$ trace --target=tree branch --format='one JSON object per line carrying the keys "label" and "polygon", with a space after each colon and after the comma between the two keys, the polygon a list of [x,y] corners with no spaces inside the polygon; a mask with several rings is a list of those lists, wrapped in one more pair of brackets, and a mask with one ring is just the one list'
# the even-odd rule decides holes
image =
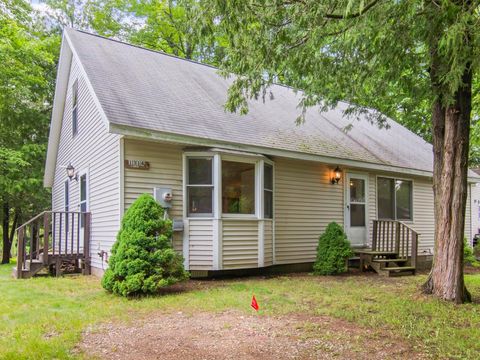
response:
{"label": "tree branch", "polygon": [[369,10],[375,6],[379,1],[380,0],[373,0],[368,4],[360,11],[359,12],[345,15],[335,14],[325,14],[324,17],[329,19],[338,20],[342,20],[356,18],[364,14]]}

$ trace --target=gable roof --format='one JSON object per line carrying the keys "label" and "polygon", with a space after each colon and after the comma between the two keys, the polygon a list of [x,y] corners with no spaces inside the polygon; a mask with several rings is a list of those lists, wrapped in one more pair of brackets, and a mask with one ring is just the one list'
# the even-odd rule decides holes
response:
{"label": "gable roof", "polygon": [[[389,129],[381,129],[366,120],[357,121],[346,118],[343,113],[348,104],[340,103],[335,109],[321,113],[318,106],[307,109],[305,124],[297,126],[295,121],[301,111],[298,107],[301,95],[288,87],[277,85],[271,86],[272,98],[253,100],[248,101],[249,111],[247,115],[225,112],[224,105],[232,80],[221,77],[216,68],[102,37],[66,28],[64,35],[81,64],[108,122],[110,132],[153,138],[160,133],[169,139],[199,145],[225,146],[229,144],[241,149],[251,148],[266,154],[288,154],[292,157],[308,157],[342,165],[354,161],[357,166],[404,172],[411,169],[421,175],[431,176],[433,165],[432,145],[393,120],[388,119]],[[343,131],[351,122],[354,126],[348,131]]]}

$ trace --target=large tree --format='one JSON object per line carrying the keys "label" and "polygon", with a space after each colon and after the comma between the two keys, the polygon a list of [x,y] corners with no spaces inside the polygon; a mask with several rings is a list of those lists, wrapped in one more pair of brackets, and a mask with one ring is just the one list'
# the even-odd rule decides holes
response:
{"label": "large tree", "polygon": [[26,2],[19,0],[13,0],[0,3],[0,83],[0,218],[2,222],[2,263],[9,263],[10,252],[14,237],[14,228],[24,220],[46,206],[49,199],[49,192],[43,189],[42,182],[44,164],[55,69],[54,60],[58,51],[58,42],[55,37],[47,37],[44,29],[32,16],[32,10]]}
{"label": "large tree", "polygon": [[[236,73],[237,77],[230,89],[226,107],[230,110],[248,112],[247,99],[261,95],[274,82],[281,82],[303,89],[301,107],[320,104],[326,107],[334,106],[340,100],[345,100],[352,104],[346,112],[351,116],[364,112],[381,126],[386,118],[379,113],[370,111],[372,107],[392,116],[400,113],[422,131],[432,133],[434,158],[433,181],[435,204],[435,247],[433,268],[425,287],[425,292],[459,303],[470,299],[464,284],[462,260],[465,212],[467,189],[467,171],[472,101],[472,81],[480,64],[479,1],[419,0],[258,0],[238,1],[204,0],[196,22],[203,33],[210,28],[219,29],[227,35],[227,54],[222,64],[225,74]],[[430,110],[430,121],[416,115],[419,103]]]}

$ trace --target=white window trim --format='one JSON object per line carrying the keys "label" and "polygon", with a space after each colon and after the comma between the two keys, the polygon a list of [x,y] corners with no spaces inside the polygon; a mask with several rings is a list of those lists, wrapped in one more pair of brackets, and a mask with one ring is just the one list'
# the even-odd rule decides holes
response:
{"label": "white window trim", "polygon": [[343,194],[344,198],[344,228],[347,232],[350,231],[350,224],[349,211],[347,211],[347,206],[351,203],[347,196],[349,192],[348,188],[349,184],[347,177],[356,177],[365,180],[365,203],[357,202],[355,204],[365,204],[365,227],[367,231],[367,237],[370,230],[370,210],[369,197],[371,189],[370,188],[370,182],[369,173],[345,170],[342,173],[342,177],[344,184]]}
{"label": "white window trim", "polygon": [[[215,218],[215,200],[216,202],[215,195],[216,175],[215,154],[210,152],[184,152],[182,157],[183,161],[183,195],[183,217],[186,219],[211,219]],[[212,196],[212,214],[202,213],[197,214],[199,215],[189,215],[188,210],[189,203],[188,202],[188,187],[213,187]],[[212,185],[188,185],[188,160],[193,158],[206,159],[212,159]]]}
{"label": "white window trim", "polygon": [[[388,220],[399,221],[403,222],[407,224],[413,224],[415,217],[414,205],[415,201],[415,182],[413,178],[409,178],[397,177],[390,175],[385,175],[377,174],[376,177],[375,197],[376,217],[379,220]],[[378,199],[378,178],[383,178],[396,180],[407,181],[411,182],[412,186],[411,197],[411,219],[397,219],[396,208],[396,196],[394,200],[395,204],[394,210],[395,212],[395,218],[393,219],[379,218]]]}
{"label": "white window trim", "polygon": [[86,212],[90,212],[90,185],[89,168],[82,170],[81,169],[78,173],[78,210],[80,213],[81,209],[81,177],[85,175],[86,179],[86,201],[85,199],[86,206]]}
{"label": "white window trim", "polygon": [[[261,167],[262,171],[261,202],[262,208],[260,214],[261,219],[269,221],[273,221],[275,217],[275,166],[274,162],[268,159],[264,159],[262,162]],[[264,209],[265,201],[264,195],[264,191],[270,191],[272,194],[272,217],[270,218],[265,217]],[[264,167],[266,164],[271,166],[272,168],[272,189],[265,189],[265,182]]]}

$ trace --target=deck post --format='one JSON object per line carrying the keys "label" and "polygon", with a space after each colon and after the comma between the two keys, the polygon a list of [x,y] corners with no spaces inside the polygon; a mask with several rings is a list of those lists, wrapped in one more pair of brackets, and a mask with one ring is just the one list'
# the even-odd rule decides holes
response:
{"label": "deck post", "polygon": [[90,263],[90,234],[91,218],[91,214],[88,212],[83,214],[84,218],[84,232],[83,255],[84,267],[83,274],[85,275],[89,275],[91,274]]}
{"label": "deck post", "polygon": [[372,242],[372,249],[374,252],[377,248],[377,234],[378,222],[377,220],[373,220],[373,225]]}
{"label": "deck post", "polygon": [[17,253],[17,278],[22,278],[24,265],[24,227],[21,227],[18,231]]}
{"label": "deck post", "polygon": [[401,223],[397,221],[396,223],[395,230],[395,252],[397,253],[397,257],[400,257],[400,231]]}
{"label": "deck post", "polygon": [[43,264],[47,265],[48,263],[49,242],[50,225],[49,218],[49,213],[45,211],[44,218],[44,238],[43,257]]}
{"label": "deck post", "polygon": [[415,268],[416,268],[417,255],[418,249],[418,235],[416,232],[412,231],[412,240],[411,259],[411,266]]}

